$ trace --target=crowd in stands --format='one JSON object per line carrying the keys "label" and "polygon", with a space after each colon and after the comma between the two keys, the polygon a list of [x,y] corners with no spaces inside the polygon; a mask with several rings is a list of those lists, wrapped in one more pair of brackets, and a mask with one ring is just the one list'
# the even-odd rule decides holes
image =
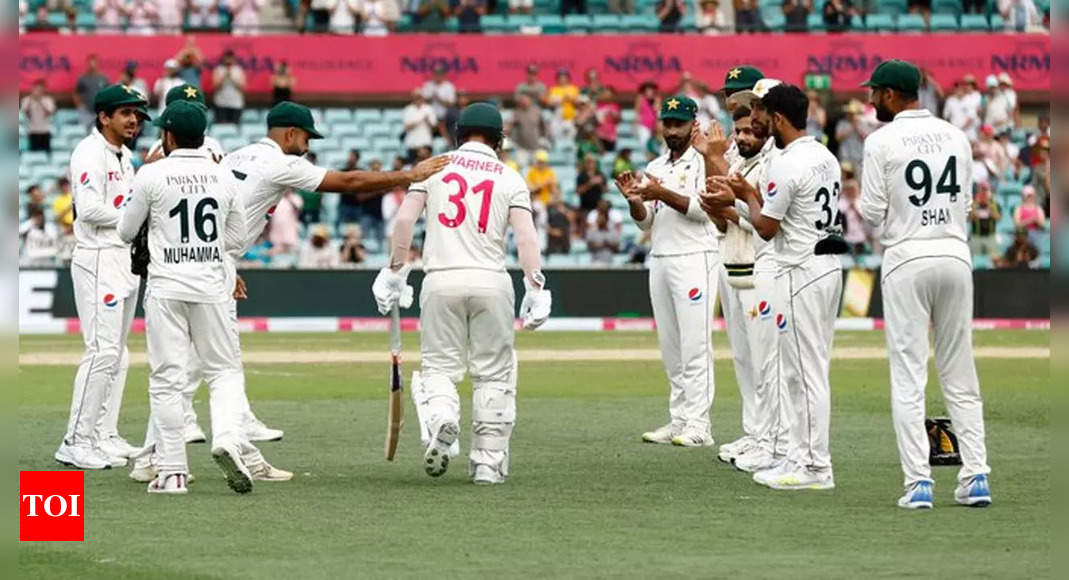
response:
{"label": "crowd in stands", "polygon": [[[501,160],[526,177],[547,256],[582,256],[582,264],[643,263],[648,240],[624,217],[622,200],[611,181],[625,171],[640,171],[664,150],[656,115],[663,97],[683,93],[699,104],[698,118],[703,127],[731,122],[715,89],[685,72],[672,87],[646,81],[622,94],[602,82],[596,68],[576,74],[565,68],[547,72],[531,63],[510,95],[500,97],[507,137]],[[1024,127],[1013,79],[1004,74],[979,81],[969,74],[945,89],[926,72],[921,91],[921,104],[965,131],[973,143],[974,206],[971,217],[971,243],[980,267],[1040,266],[1049,263],[1050,159],[1049,115],[1040,115]],[[250,262],[284,267],[288,265],[341,267],[383,259],[392,219],[405,192],[399,190],[358,197],[293,191],[278,205],[263,240],[247,256]],[[455,141],[452,133],[458,113],[471,100],[442,67],[412,92],[411,99],[383,128],[388,135],[367,151],[338,149],[340,141],[308,154],[337,169],[400,169],[449,149]],[[880,255],[879,234],[862,220],[858,205],[865,138],[880,126],[872,106],[855,99],[838,104],[831,93],[811,91],[807,131],[837,153],[843,172],[840,212],[853,259],[864,265]],[[186,82],[205,91],[213,110],[212,132],[217,135],[250,112],[244,108],[245,74],[231,52],[219,55],[213,70],[205,71],[206,59],[192,39],[164,67],[165,72],[150,90],[131,62],[117,80],[145,93],[153,106],[162,107],[163,94]],[[23,262],[30,265],[69,258],[72,211],[69,176],[24,184]],[[47,156],[51,151],[57,105],[42,83],[36,83],[20,102],[23,135],[19,150]],[[94,120],[90,105],[97,91],[113,81],[100,71],[95,55],[89,55],[72,95],[81,127],[62,126],[66,142],[65,156]],[[275,99],[291,98],[297,81],[283,65],[275,73]],[[350,111],[336,109],[335,125],[325,119],[328,133],[358,122]],[[148,138],[130,142],[135,167],[147,156]],[[223,144],[229,150],[247,143],[234,127]],[[56,167],[67,163],[57,155],[48,165]]]}
{"label": "crowd in stands", "polygon": [[[707,34],[768,32],[783,30],[788,32],[870,30],[976,30],[1049,31],[1050,0],[731,0],[439,0],[171,0],[19,0],[20,30],[145,34],[171,34],[193,30],[223,30],[238,34],[291,31],[379,36],[401,32],[509,32],[550,33],[617,28],[611,32],[687,32]],[[582,17],[590,15],[640,16],[645,18],[601,22]],[[534,16],[559,17],[539,20]]]}

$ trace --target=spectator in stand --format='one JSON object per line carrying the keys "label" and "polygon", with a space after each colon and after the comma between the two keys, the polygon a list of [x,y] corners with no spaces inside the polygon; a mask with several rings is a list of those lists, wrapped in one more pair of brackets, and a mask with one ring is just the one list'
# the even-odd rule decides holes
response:
{"label": "spectator in stand", "polygon": [[615,180],[621,174],[634,171],[634,167],[631,160],[632,150],[625,147],[618,152],[613,162],[611,177]]}
{"label": "spectator in stand", "polygon": [[31,209],[34,207],[44,207],[46,197],[45,193],[39,184],[32,184],[27,189],[26,194],[29,199],[27,206]]}
{"label": "spectator in stand", "polygon": [[405,132],[403,142],[407,154],[407,160],[411,163],[416,157],[417,150],[421,147],[432,145],[434,133],[438,126],[438,119],[433,108],[428,102],[423,91],[417,89],[412,92],[412,102],[402,110],[402,120]]}
{"label": "spectator in stand", "polygon": [[845,161],[841,163],[842,175],[842,188],[839,200],[839,212],[843,219],[843,236],[849,248],[851,254],[856,257],[868,253],[874,242],[875,238],[875,231],[862,216],[859,205],[860,189],[860,184],[856,178],[855,167],[852,163]]}
{"label": "spectator in stand", "polygon": [[149,95],[147,83],[144,79],[137,76],[138,63],[132,60],[127,62],[118,80],[119,83],[133,88],[142,94],[147,99]]}
{"label": "spectator in stand", "polygon": [[1012,127],[1016,128],[1021,126],[1019,104],[1018,96],[1014,86],[1013,80],[1008,73],[1002,72],[997,77],[1000,89],[1000,93],[1004,96],[1009,103],[1009,105],[1013,112],[1012,117]]}
{"label": "spectator in stand", "polygon": [[752,33],[762,31],[765,27],[759,11],[759,5],[758,0],[734,0],[733,4],[735,13],[735,30],[739,33]]}
{"label": "spectator in stand", "polygon": [[509,133],[509,137],[512,141],[516,149],[516,159],[521,166],[527,166],[530,162],[532,153],[545,145],[548,136],[546,124],[541,109],[537,106],[527,97],[522,97],[517,101],[517,106],[513,113]]}
{"label": "spectator in stand", "polygon": [[611,224],[610,212],[604,211],[597,211],[589,215],[594,218],[587,228],[585,235],[587,243],[587,248],[591,255],[592,264],[611,265],[614,255],[620,252],[621,235],[620,230]]}
{"label": "spectator in stand", "polygon": [[512,155],[514,150],[512,142],[506,138],[501,146],[501,152],[498,159],[505,165],[511,169],[522,175],[522,169]]}
{"label": "spectator in stand", "polygon": [[646,141],[644,145],[647,159],[647,162],[651,161],[664,153],[666,147],[663,138],[663,127],[658,123],[655,127],[654,131]]}
{"label": "spectator in stand", "polygon": [[1050,140],[1049,136],[1044,135],[1038,139],[1035,145],[1031,148],[1032,170],[1032,185],[1035,189],[1040,200],[1041,205],[1045,208],[1050,208],[1051,176]]}
{"label": "spectator in stand", "polygon": [[944,91],[929,69],[921,69],[921,83],[918,93],[918,97],[921,107],[926,109],[934,115],[938,115],[940,110],[940,103],[944,96]]}
{"label": "spectator in stand", "polygon": [[156,4],[151,0],[131,0],[128,6],[124,9],[128,19],[128,25],[125,33],[132,35],[155,35],[158,22],[158,14]]}
{"label": "spectator in stand", "polygon": [[197,45],[194,37],[190,36],[184,46],[175,57],[178,64],[178,76],[186,83],[194,86],[200,88],[202,87],[201,77],[204,64],[204,55]]}
{"label": "spectator in stand", "polygon": [[646,143],[654,132],[658,124],[658,113],[661,107],[661,98],[657,84],[652,81],[646,81],[640,85],[636,94],[634,107],[636,123],[636,136],[640,143]]}
{"label": "spectator in stand", "polygon": [[853,99],[843,108],[844,115],[836,125],[836,139],[838,143],[838,157],[840,161],[849,161],[853,167],[860,168],[864,157],[864,139],[877,128],[870,124],[863,114],[864,108],[860,101]]}
{"label": "spectator in stand", "polygon": [[456,105],[457,97],[457,91],[455,85],[447,78],[448,68],[443,64],[436,64],[433,69],[432,77],[423,84],[421,90],[425,99],[431,106],[437,118],[441,120],[445,119],[449,108]]}
{"label": "spectator in stand", "polygon": [[[374,241],[377,247],[382,243],[385,227],[383,209],[383,197],[388,196],[391,192],[383,191],[372,194],[360,196],[358,198],[360,206],[358,223],[361,227],[363,240]],[[378,159],[370,161],[369,170],[378,172],[383,170],[383,163]],[[403,170],[404,164],[398,167],[395,160],[394,170]]]}
{"label": "spectator in stand", "polygon": [[963,77],[964,84],[966,85],[966,99],[975,110],[982,116],[983,108],[983,94],[980,90],[976,77],[972,74],[968,74]]}
{"label": "spectator in stand", "polygon": [[1019,32],[1034,31],[1043,29],[1044,18],[1039,12],[1033,0],[998,0],[998,10],[1004,21],[1006,30]]}
{"label": "spectator in stand", "polygon": [[1041,242],[1040,238],[1047,229],[1047,220],[1045,211],[1038,205],[1035,188],[1029,185],[1024,187],[1021,192],[1021,202],[1012,214],[1015,227],[1027,230],[1028,240],[1037,248]]}
{"label": "spectator in stand", "polygon": [[607,6],[610,13],[615,14],[633,14],[635,11],[635,5],[634,0],[608,0]]}
{"label": "spectator in stand", "polygon": [[52,213],[58,224],[62,226],[73,226],[74,216],[73,196],[69,179],[66,177],[60,177],[57,181],[56,191],[52,203]]}
{"label": "spectator in stand", "polygon": [[554,192],[559,192],[559,182],[556,174],[549,164],[549,153],[543,149],[539,149],[534,156],[534,164],[528,169],[526,180],[531,194],[531,198],[541,203],[543,207],[547,206]]}
{"label": "spectator in stand", "polygon": [[601,142],[596,140],[597,120],[597,112],[596,105],[586,94],[580,94],[576,102],[576,115],[573,123],[577,134],[587,134],[594,135],[598,148],[599,154],[601,151]]}
{"label": "spectator in stand", "polygon": [[410,0],[410,13],[415,31],[437,33],[446,31],[447,22],[453,16],[448,0]]}
{"label": "spectator in stand", "polygon": [[481,16],[487,14],[487,9],[485,0],[450,0],[450,4],[454,15],[458,20],[458,32],[463,33],[481,33]]}
{"label": "spectator in stand", "polygon": [[181,33],[184,18],[185,4],[185,0],[156,0],[158,28],[158,33],[162,35],[173,35]]}
{"label": "spectator in stand", "polygon": [[576,193],[579,198],[579,223],[585,226],[587,214],[595,210],[607,191],[607,180],[600,170],[597,157],[593,155],[587,155],[583,160],[581,171],[577,174],[576,183]]}
{"label": "spectator in stand", "polygon": [[157,103],[158,111],[160,115],[166,107],[166,95],[174,88],[185,84],[182,78],[178,76],[178,62],[174,59],[169,59],[164,62],[164,74],[156,80],[152,91]]}
{"label": "spectator in stand", "polygon": [[278,62],[273,71],[271,82],[272,84],[272,96],[273,104],[277,104],[284,101],[293,101],[293,90],[297,83],[297,79],[292,73],[287,61],[284,59]]}
{"label": "spectator in stand", "polygon": [[461,111],[469,105],[471,101],[466,91],[461,89],[457,91],[455,105],[448,108],[445,118],[443,122],[448,146],[455,148],[459,145],[456,138],[456,134],[457,124]]}
{"label": "spectator in stand", "polygon": [[1019,158],[1021,149],[1017,144],[1012,141],[1012,136],[1013,130],[1006,128],[996,135],[996,139],[1006,153],[1009,160],[1008,163],[1007,171],[1012,168],[1014,161]]}
{"label": "spectator in stand", "polygon": [[813,9],[813,4],[812,0],[783,0],[782,10],[786,20],[785,25],[786,32],[804,32],[808,31],[808,17]]}
{"label": "spectator in stand", "polygon": [[509,0],[508,5],[510,14],[531,14],[533,7],[533,0]]}
{"label": "spectator in stand", "polygon": [[220,8],[224,6],[222,0],[188,0],[188,25],[190,29],[197,30],[215,30],[219,29],[221,24],[220,15]]}
{"label": "spectator in stand", "polygon": [[657,6],[657,17],[660,22],[659,31],[663,33],[681,32],[679,24],[686,12],[686,5],[685,0],[659,0]]}
{"label": "spectator in stand", "polygon": [[542,100],[532,97],[532,103],[540,103],[544,102],[546,106],[552,109],[554,113],[551,125],[551,133],[555,138],[563,140],[571,139],[577,133],[573,122],[576,115],[576,107],[580,92],[579,88],[572,82],[570,72],[565,68],[560,68],[557,72],[554,85],[547,92]]}
{"label": "spectator in stand", "polygon": [[34,205],[29,208],[29,219],[19,226],[19,235],[22,245],[19,265],[33,267],[50,267],[55,265],[58,242],[58,232],[55,225],[46,221],[43,210],[40,206]]}
{"label": "spectator in stand", "polygon": [[310,32],[317,33],[322,33],[327,32],[330,28],[330,22],[332,10],[335,0],[300,0],[300,6],[297,16],[297,25],[299,30],[303,30],[306,22],[307,15],[311,15],[311,28]]}
{"label": "spectator in stand", "polygon": [[27,120],[27,129],[29,141],[29,150],[51,153],[52,119],[56,109],[56,105],[52,97],[45,93],[45,82],[42,78],[34,82],[30,93],[22,99],[20,110]]}
{"label": "spectator in stand", "polygon": [[380,210],[384,227],[384,240],[391,240],[395,223],[395,219],[406,194],[406,189],[403,187],[398,187],[383,196],[380,203]]}
{"label": "spectator in stand", "polygon": [[19,8],[19,25],[18,32],[20,35],[26,33],[26,25],[25,27],[26,18],[29,12],[29,3],[25,0],[19,0],[18,6]]}
{"label": "spectator in stand", "polygon": [[971,96],[969,90],[968,76],[955,84],[953,93],[946,99],[943,112],[943,118],[966,133],[971,141],[975,141],[978,135],[978,130],[981,124],[980,109]]}
{"label": "spectator in stand", "polygon": [[[342,223],[355,223],[360,220],[362,213],[362,205],[359,198],[354,195],[343,195],[339,197],[338,206],[337,222],[334,227],[338,228]],[[339,170],[344,172],[360,170],[361,153],[355,149],[351,149],[348,154],[347,161]]]}
{"label": "spectator in stand", "polygon": [[986,126],[990,126],[996,134],[1000,133],[1005,129],[1012,129],[1015,115],[1016,104],[1013,102],[1013,98],[1003,92],[995,75],[990,75],[985,79],[986,90],[984,102],[984,110],[983,121]]}
{"label": "spectator in stand", "polygon": [[600,143],[595,134],[595,129],[588,125],[584,125],[579,130],[576,139],[576,161],[577,166],[581,166],[585,158],[589,155],[597,157],[602,153]]}
{"label": "spectator in stand", "polygon": [[100,72],[97,55],[91,53],[86,59],[87,69],[77,80],[74,93],[72,94],[73,104],[78,111],[81,124],[89,128],[94,125],[96,118],[94,111],[94,100],[97,92],[109,84],[108,78]]}
{"label": "spectator in stand", "polygon": [[305,269],[330,269],[338,267],[340,260],[340,254],[331,246],[329,230],[326,226],[320,225],[315,228],[302,246],[298,261],[298,268]]}
{"label": "spectator in stand", "polygon": [[1001,211],[997,203],[992,197],[990,185],[986,182],[980,182],[975,185],[977,190],[969,213],[970,227],[970,235],[969,242],[973,256],[988,256],[993,259],[998,255],[999,247],[997,236],[997,225],[1001,218]]}
{"label": "spectator in stand", "polygon": [[59,227],[60,231],[57,244],[57,253],[56,257],[57,265],[61,267],[69,267],[76,244],[72,222],[69,224],[61,224]]}
{"label": "spectator in stand", "polygon": [[1017,228],[1015,231],[1014,240],[1005,252],[1003,257],[996,261],[997,267],[1009,269],[1016,268],[1027,268],[1031,267],[1032,263],[1038,259],[1039,253],[1035,245],[1030,242],[1027,229]]}
{"label": "spectator in stand", "polygon": [[702,34],[709,35],[718,35],[728,33],[734,29],[729,25],[726,17],[720,9],[720,5],[719,0],[700,0],[696,21],[697,28]]}
{"label": "spectator in stand", "polygon": [[570,253],[570,243],[575,219],[572,210],[565,205],[559,191],[552,195],[550,203],[546,211],[546,255],[557,254],[566,255]]}
{"label": "spectator in stand", "polygon": [[1012,165],[1002,177],[1001,182],[1020,185],[1024,185],[1030,182],[1032,178],[1032,170],[1024,162],[1020,156],[1012,158]]}
{"label": "spectator in stand", "polygon": [[355,224],[351,224],[346,228],[343,241],[340,252],[340,264],[359,264],[364,263],[367,259],[367,250],[362,239],[362,232],[360,226]]}
{"label": "spectator in stand", "polygon": [[521,96],[526,96],[532,100],[535,104],[540,104],[546,101],[547,97],[547,87],[538,78],[539,69],[537,64],[531,62],[526,69],[526,76],[525,80],[517,85],[513,95],[514,101],[518,101]]}
{"label": "spectator in stand", "polygon": [[1012,161],[1001,142],[995,139],[994,131],[990,125],[985,125],[981,127],[980,137],[978,144],[982,156],[991,176],[996,180],[1008,170],[1012,164]]}
{"label": "spectator in stand", "polygon": [[827,115],[822,103],[820,93],[814,90],[809,90],[807,93],[808,103],[806,133],[820,142],[824,142],[826,138],[825,130],[827,122]]}
{"label": "spectator in stand", "polygon": [[[908,13],[913,14],[920,14],[922,17],[926,26],[929,24],[932,5],[932,0],[908,0],[907,7]],[[967,3],[971,0],[963,0],[963,3]]]}
{"label": "spectator in stand", "polygon": [[561,0],[560,5],[560,12],[561,16],[564,16],[574,12],[578,14],[587,14],[587,9],[586,0]]}
{"label": "spectator in stand", "polygon": [[615,151],[618,132],[618,125],[621,119],[621,112],[620,107],[615,101],[615,90],[611,87],[607,87],[600,94],[596,108],[597,127],[595,133],[599,140],[603,151]]}
{"label": "spectator in stand", "polygon": [[853,17],[857,15],[857,11],[853,6],[852,0],[828,0],[824,5],[823,14],[825,25],[829,32],[842,32],[847,31],[850,27]]}
{"label": "spectator in stand", "polygon": [[245,97],[246,77],[243,69],[237,62],[233,51],[228,49],[223,53],[219,65],[213,70],[214,102],[216,114],[215,119],[215,124],[236,124],[240,119],[241,112],[245,105]]}
{"label": "spectator in stand", "polygon": [[366,36],[382,37],[392,33],[400,19],[400,10],[396,0],[361,0],[359,12],[359,19],[362,23],[362,33]]}
{"label": "spectator in stand", "polygon": [[113,34],[122,32],[123,24],[123,20],[127,13],[123,0],[93,0],[93,12],[96,18],[96,29],[97,33],[109,33]]}
{"label": "spectator in stand", "polygon": [[998,176],[994,173],[989,165],[989,161],[985,158],[983,149],[979,142],[972,142],[972,154],[973,160],[972,164],[973,182],[977,183],[982,181],[987,182],[992,182],[996,181]]}
{"label": "spectator in stand", "polygon": [[612,208],[608,199],[604,198],[598,202],[596,210],[588,214],[586,220],[587,231],[596,226],[597,220],[599,216],[605,216],[610,228],[616,231],[617,234],[621,234],[624,218],[624,214],[618,210]]}
{"label": "spectator in stand", "polygon": [[261,12],[267,3],[267,0],[229,0],[229,8],[232,15],[231,27],[235,35],[258,35],[260,31],[260,26]]}
{"label": "spectator in stand", "polygon": [[596,100],[598,95],[605,88],[600,79],[600,74],[596,68],[589,68],[584,75],[586,85],[582,88],[581,93],[591,99],[592,102]]}
{"label": "spectator in stand", "polygon": [[292,190],[288,190],[283,196],[279,203],[275,206],[275,210],[271,215],[267,239],[272,244],[271,255],[291,255],[297,253],[300,241],[299,234],[300,214],[303,207],[303,201],[299,194]]}
{"label": "spectator in stand", "polygon": [[[968,14],[985,14],[989,0],[962,0],[963,8],[963,13]],[[997,1],[994,7],[997,8]]]}

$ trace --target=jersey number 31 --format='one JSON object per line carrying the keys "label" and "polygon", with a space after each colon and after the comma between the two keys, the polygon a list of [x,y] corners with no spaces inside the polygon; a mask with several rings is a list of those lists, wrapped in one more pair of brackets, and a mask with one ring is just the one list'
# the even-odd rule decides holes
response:
{"label": "jersey number 31", "polygon": [[[450,228],[457,228],[464,222],[467,216],[467,207],[463,199],[468,191],[468,184],[464,177],[457,173],[450,173],[443,178],[443,183],[455,183],[458,191],[447,199],[455,208],[455,215],[450,217],[444,212],[439,213],[437,217],[439,222],[444,226]],[[470,189],[474,194],[483,193],[483,198],[477,224],[479,233],[486,233],[490,212],[494,182],[490,180],[484,180]]]}

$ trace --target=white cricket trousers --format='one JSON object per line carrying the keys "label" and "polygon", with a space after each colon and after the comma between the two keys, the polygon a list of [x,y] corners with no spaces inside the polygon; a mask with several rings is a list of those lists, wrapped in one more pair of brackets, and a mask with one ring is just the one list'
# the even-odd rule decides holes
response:
{"label": "white cricket trousers", "polygon": [[805,264],[779,273],[776,280],[784,312],[775,319],[779,334],[778,345],[784,387],[789,397],[791,415],[789,460],[795,464],[819,472],[830,471],[832,467],[830,448],[830,358],[834,336],[834,325],[839,311],[842,288],[841,263],[836,255],[812,256]]}
{"label": "white cricket trousers", "polygon": [[420,417],[429,433],[434,434],[438,425],[445,421],[460,422],[460,406],[456,386],[469,371],[473,385],[471,465],[489,465],[504,475],[508,474],[509,443],[516,416],[516,369],[514,349],[515,300],[511,278],[504,272],[470,269],[429,272],[423,282],[420,298],[421,321],[422,388]]}
{"label": "white cricket trousers", "polygon": [[71,273],[75,302],[85,349],[74,380],[70,415],[64,440],[68,445],[92,445],[98,440],[118,434],[117,425],[129,363],[127,340],[137,303],[139,279],[130,272],[130,256],[128,248],[113,248],[95,249],[77,248],[72,255]]}
{"label": "white cricket trousers", "polygon": [[210,388],[210,402],[213,448],[226,444],[234,444],[248,464],[262,460],[257,450],[245,439],[242,429],[242,397],[244,379],[239,350],[229,323],[228,303],[198,303],[166,299],[149,295],[145,301],[146,328],[150,369],[149,391],[152,423],[157,430],[156,445],[159,473],[189,473],[183,433],[183,390],[187,386],[189,350],[192,346],[203,365],[203,371]]}
{"label": "white cricket trousers", "polygon": [[736,381],[739,387],[742,406],[742,426],[744,434],[753,438],[769,452],[784,455],[788,451],[790,419],[788,415],[789,401],[780,379],[779,353],[776,345],[778,336],[775,315],[781,312],[774,271],[754,271],[754,288],[744,289],[737,288],[728,283],[727,271],[722,268],[719,280],[720,297],[728,336],[731,343]]}
{"label": "white cricket trousers", "polygon": [[973,282],[971,265],[957,258],[937,256],[913,259],[881,274],[886,337],[890,363],[891,395],[894,426],[906,487],[918,481],[932,481],[929,460],[929,441],[925,428],[925,393],[928,381],[929,325],[934,325],[934,356],[944,399],[958,439],[963,465],[958,475],[959,481],[990,472],[986,455],[983,405],[972,349]]}
{"label": "white cricket trousers", "polygon": [[650,256],[649,261],[649,287],[652,305],[664,367],[669,380],[669,412],[671,424],[685,426],[710,433],[709,413],[715,394],[711,332],[718,285],[716,280],[720,272],[720,258],[718,253],[711,251],[673,256]]}

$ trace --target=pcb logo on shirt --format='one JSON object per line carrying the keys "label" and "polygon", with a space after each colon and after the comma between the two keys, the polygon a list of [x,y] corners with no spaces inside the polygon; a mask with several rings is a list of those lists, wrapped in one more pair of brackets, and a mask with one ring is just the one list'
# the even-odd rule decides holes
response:
{"label": "pcb logo on shirt", "polygon": [[108,293],[104,295],[103,300],[104,305],[110,308],[117,306],[118,302],[117,297],[112,293]]}
{"label": "pcb logo on shirt", "polygon": [[696,303],[700,301],[703,297],[703,293],[700,289],[695,287],[695,288],[690,289],[688,293],[688,297],[690,301]]}
{"label": "pcb logo on shirt", "polygon": [[20,541],[84,541],[84,471],[21,471],[19,492],[20,504]]}
{"label": "pcb logo on shirt", "polygon": [[788,323],[786,317],[782,313],[776,314],[776,324],[780,332],[786,332]]}

